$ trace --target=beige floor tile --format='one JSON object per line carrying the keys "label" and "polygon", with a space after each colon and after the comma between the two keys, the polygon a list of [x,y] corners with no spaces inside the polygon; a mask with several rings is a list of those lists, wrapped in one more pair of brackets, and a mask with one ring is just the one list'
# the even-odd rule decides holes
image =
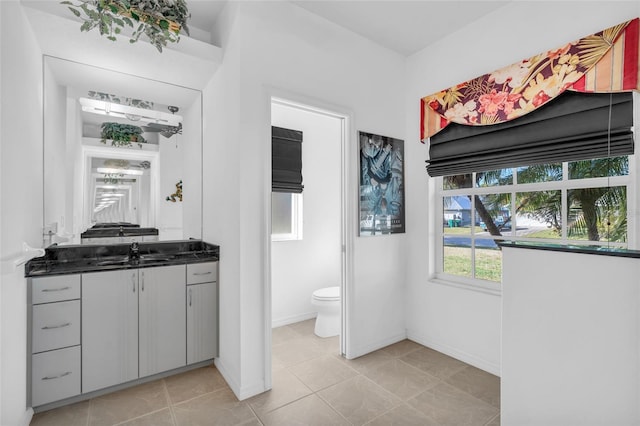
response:
{"label": "beige floor tile", "polygon": [[339,413],[354,425],[362,425],[401,403],[400,399],[387,391],[362,375],[360,375],[320,391],[318,395],[328,403]]}
{"label": "beige floor tile", "polygon": [[227,389],[222,389],[175,405],[172,407],[176,420],[178,426],[232,426],[244,424],[250,425],[250,422],[257,420],[252,410],[246,402],[239,401],[231,391]]}
{"label": "beige floor tile", "polygon": [[340,336],[334,336],[325,338],[321,338],[314,335],[314,343],[325,353],[333,355],[338,355],[340,352],[340,341],[339,343]]}
{"label": "beige floor tile", "polygon": [[283,344],[277,345],[272,347],[272,359],[275,364],[287,367],[315,358],[323,354],[322,350],[315,343],[312,338],[306,337],[301,337]]}
{"label": "beige floor tile", "polygon": [[285,369],[274,371],[272,378],[272,389],[268,391],[248,399],[247,401],[259,417],[260,416],[285,405],[302,398],[313,392],[305,385],[292,373]]}
{"label": "beige floor tile", "polygon": [[443,380],[462,370],[467,364],[441,353],[426,347],[422,347],[403,356],[399,359],[419,369],[437,377]]}
{"label": "beige floor tile", "polygon": [[160,411],[149,414],[120,424],[120,425],[125,426],[175,426],[170,408],[167,408]]}
{"label": "beige floor tile", "polygon": [[212,366],[200,368],[176,375],[168,377],[164,379],[170,399],[171,403],[175,404],[211,392],[225,388],[227,388],[227,384],[217,369]]}
{"label": "beige floor tile", "polygon": [[439,426],[437,422],[423,413],[405,404],[403,404],[378,417],[365,425],[368,426]]}
{"label": "beige floor tile", "polygon": [[410,340],[406,339],[381,349],[380,350],[394,357],[400,357],[405,355],[415,350],[423,347],[423,346]]}
{"label": "beige floor tile", "polygon": [[351,424],[346,420],[333,409],[317,396],[313,394],[264,415],[262,419],[265,426],[320,426],[343,425],[347,426]]}
{"label": "beige floor tile", "polygon": [[476,426],[485,424],[498,414],[499,410],[495,407],[445,383],[442,383],[429,389],[416,397],[408,401],[408,404],[435,420],[441,425],[460,426]]}
{"label": "beige floor tile", "polygon": [[362,373],[372,369],[378,368],[382,364],[389,361],[394,358],[386,352],[377,351],[351,360],[342,357],[338,357],[350,367]]}
{"label": "beige floor tile", "polygon": [[239,424],[238,426],[263,426],[263,423],[256,417],[254,417],[254,418],[245,422]]}
{"label": "beige floor tile", "polygon": [[290,371],[294,374],[307,386],[314,391],[318,391],[325,388],[360,374],[346,365],[334,356],[327,355],[325,356],[301,363],[289,368]]}
{"label": "beige floor tile", "polygon": [[95,398],[90,401],[89,424],[91,426],[111,425],[126,421],[168,407],[168,403],[164,384],[162,380],[155,381]]}
{"label": "beige floor tile", "polygon": [[88,421],[89,405],[89,401],[84,401],[78,403],[39,413],[34,415],[30,424],[32,426],[86,426]]}
{"label": "beige floor tile", "polygon": [[307,320],[288,325],[291,329],[297,332],[302,336],[315,336],[314,331],[316,318]]}
{"label": "beige floor tile", "polygon": [[285,343],[291,340],[301,337],[300,333],[296,332],[293,328],[288,325],[278,327],[272,329],[272,344],[273,346]]}
{"label": "beige floor tile", "polygon": [[492,374],[471,366],[468,366],[444,380],[444,381],[490,404],[495,407],[500,408],[500,378]]}
{"label": "beige floor tile", "polygon": [[441,383],[439,379],[429,374],[423,372],[414,367],[409,365],[398,359],[393,359],[374,369],[368,370],[364,374],[377,384],[404,400],[411,398],[421,393],[427,389]]}
{"label": "beige floor tile", "polygon": [[500,415],[498,415],[486,424],[485,426],[500,426]]}

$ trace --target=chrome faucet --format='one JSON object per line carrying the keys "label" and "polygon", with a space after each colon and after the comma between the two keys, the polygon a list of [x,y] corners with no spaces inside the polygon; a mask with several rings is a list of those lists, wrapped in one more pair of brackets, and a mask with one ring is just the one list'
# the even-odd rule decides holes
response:
{"label": "chrome faucet", "polygon": [[138,242],[134,241],[135,242],[132,242],[129,248],[129,258],[132,259],[138,260],[140,257],[139,250],[139,246]]}

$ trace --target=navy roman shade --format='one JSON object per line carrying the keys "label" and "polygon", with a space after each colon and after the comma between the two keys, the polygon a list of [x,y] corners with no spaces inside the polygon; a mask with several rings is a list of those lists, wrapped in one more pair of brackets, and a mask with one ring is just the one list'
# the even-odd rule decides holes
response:
{"label": "navy roman shade", "polygon": [[303,193],[302,162],[302,145],[303,135],[301,131],[288,129],[272,126],[272,192]]}
{"label": "navy roman shade", "polygon": [[554,100],[532,112],[516,119],[495,125],[477,126],[468,126],[452,123],[429,139],[429,157],[427,171],[430,176],[446,176],[538,164],[562,162],[634,154],[634,143],[632,130],[633,122],[633,93],[583,93],[566,91]]}

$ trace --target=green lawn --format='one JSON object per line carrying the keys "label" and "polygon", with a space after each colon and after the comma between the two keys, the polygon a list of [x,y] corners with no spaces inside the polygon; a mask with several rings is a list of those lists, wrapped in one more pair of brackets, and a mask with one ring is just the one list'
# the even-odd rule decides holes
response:
{"label": "green lawn", "polygon": [[[469,226],[459,227],[449,227],[445,225],[444,228],[444,234],[447,235],[471,235],[471,229]],[[480,229],[479,226],[478,229]]]}
{"label": "green lawn", "polygon": [[[501,281],[502,258],[502,251],[494,249],[476,249],[476,274],[475,278],[499,282]],[[471,258],[471,248],[446,246],[444,249],[444,272],[453,275],[468,277],[472,277]]]}

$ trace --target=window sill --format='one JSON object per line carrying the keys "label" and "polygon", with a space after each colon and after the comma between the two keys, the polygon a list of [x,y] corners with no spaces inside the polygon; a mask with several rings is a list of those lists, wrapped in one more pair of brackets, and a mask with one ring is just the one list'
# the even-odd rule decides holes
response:
{"label": "window sill", "polygon": [[500,283],[496,283],[482,280],[465,279],[459,280],[459,277],[455,277],[448,275],[443,275],[441,276],[434,276],[429,279],[429,282],[441,285],[458,288],[466,290],[478,292],[495,296],[501,296],[502,292]]}

